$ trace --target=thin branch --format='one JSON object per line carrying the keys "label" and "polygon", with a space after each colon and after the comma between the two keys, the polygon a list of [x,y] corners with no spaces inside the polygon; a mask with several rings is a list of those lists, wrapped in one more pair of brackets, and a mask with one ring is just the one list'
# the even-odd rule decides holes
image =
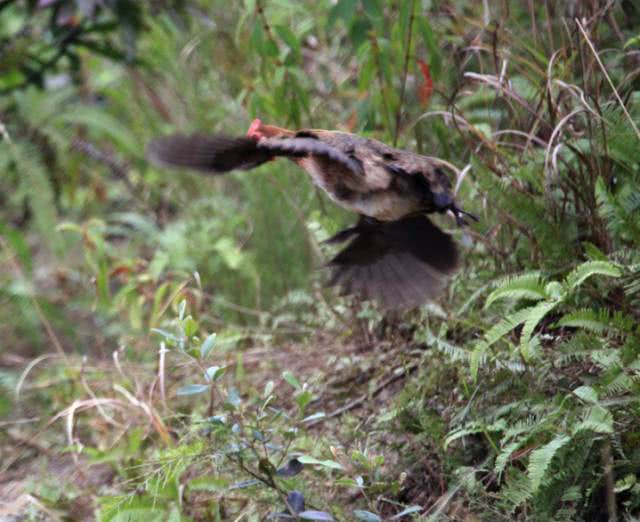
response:
{"label": "thin branch", "polygon": [[415,362],[403,368],[403,371],[389,377],[377,386],[371,393],[365,394],[360,397],[353,400],[341,407],[325,416],[309,422],[308,421],[307,426],[311,426],[342,415],[347,412],[362,406],[365,401],[373,398],[380,394],[385,388],[411,374],[418,368],[419,362]]}

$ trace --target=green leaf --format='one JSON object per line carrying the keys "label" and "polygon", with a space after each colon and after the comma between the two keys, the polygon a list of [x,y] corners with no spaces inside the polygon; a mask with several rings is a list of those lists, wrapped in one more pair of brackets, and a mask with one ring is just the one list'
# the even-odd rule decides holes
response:
{"label": "green leaf", "polygon": [[213,349],[215,347],[217,335],[216,333],[211,333],[205,340],[202,344],[200,348],[200,358],[203,359],[207,357]]}
{"label": "green leaf", "polygon": [[183,323],[184,333],[187,338],[189,338],[196,334],[198,330],[198,323],[194,320],[192,316],[187,316]]}
{"label": "green leaf", "polygon": [[298,39],[294,33],[286,26],[282,25],[277,25],[273,27],[275,31],[278,35],[286,44],[296,56],[299,59],[301,52],[300,43]]}
{"label": "green leaf", "polygon": [[416,21],[418,30],[427,49],[429,54],[427,62],[429,63],[430,71],[433,80],[436,81],[440,78],[442,67],[442,60],[440,52],[441,46],[437,38],[434,34],[432,27],[427,16],[417,16]]}
{"label": "green leaf", "polygon": [[166,340],[176,342],[180,341],[179,340],[179,338],[170,332],[161,329],[155,328],[151,328],[151,332],[157,334],[161,336]]}
{"label": "green leaf", "polygon": [[628,39],[625,43],[623,47],[625,50],[630,47],[635,46],[640,46],[640,35],[638,35]]}
{"label": "green leaf", "polygon": [[384,17],[384,13],[381,1],[379,0],[361,0],[364,12],[369,17],[375,20],[380,20]]}
{"label": "green leaf", "polygon": [[313,398],[313,394],[306,390],[301,392],[296,398],[296,402],[301,413],[303,413],[307,405],[311,402]]}
{"label": "green leaf", "polygon": [[177,389],[176,395],[181,396],[185,396],[197,394],[202,393],[208,390],[210,386],[203,384],[188,384]]}
{"label": "green leaf", "polygon": [[318,465],[327,468],[340,470],[344,469],[342,465],[332,460],[320,460],[310,456],[298,456],[298,461],[304,464]]}
{"label": "green leaf", "polygon": [[283,379],[293,387],[298,390],[302,389],[301,383],[298,380],[293,374],[293,373],[287,370],[285,371],[284,371],[282,375]]}
{"label": "green leaf", "polygon": [[348,27],[356,14],[358,0],[338,0],[338,1],[331,10],[328,17],[327,24],[328,30],[331,30],[337,21],[338,20],[342,20],[344,24]]}
{"label": "green leaf", "polygon": [[227,368],[223,366],[222,367],[216,366],[212,366],[206,369],[205,378],[210,382],[214,382],[221,378],[224,374]]}

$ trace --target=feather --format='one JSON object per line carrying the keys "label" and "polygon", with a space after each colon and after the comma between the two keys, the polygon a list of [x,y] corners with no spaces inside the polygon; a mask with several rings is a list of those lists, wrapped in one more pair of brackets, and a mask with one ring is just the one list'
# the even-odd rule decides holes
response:
{"label": "feather", "polygon": [[330,261],[329,265],[334,271],[329,284],[339,286],[348,292],[359,293],[362,297],[379,300],[387,307],[406,307],[419,305],[439,294],[457,265],[457,251],[451,236],[441,231],[426,216],[418,215],[391,222],[381,222],[373,220],[364,220],[346,235],[337,234],[334,238],[353,237],[349,244]]}

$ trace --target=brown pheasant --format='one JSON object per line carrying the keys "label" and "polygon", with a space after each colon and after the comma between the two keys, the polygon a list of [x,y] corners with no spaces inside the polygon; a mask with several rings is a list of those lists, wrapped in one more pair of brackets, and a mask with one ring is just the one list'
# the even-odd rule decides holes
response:
{"label": "brown pheasant", "polygon": [[457,206],[454,200],[449,179],[428,157],[393,148],[375,140],[344,132],[314,129],[293,131],[265,124],[255,119],[245,137],[232,137],[217,135],[173,135],[152,140],[147,149],[148,158],[157,165],[186,168],[213,174],[252,169],[276,157],[286,157],[296,162],[331,199],[341,206],[359,214],[360,218],[357,224],[340,232],[326,242],[331,243],[350,243],[328,263],[334,269],[330,284],[340,286],[344,292],[379,301],[387,307],[404,307],[417,306],[434,297],[443,289],[449,276],[456,270],[458,259],[457,249],[450,235],[443,232],[430,221],[426,213],[451,211],[459,225],[466,224],[465,218],[478,219]]}

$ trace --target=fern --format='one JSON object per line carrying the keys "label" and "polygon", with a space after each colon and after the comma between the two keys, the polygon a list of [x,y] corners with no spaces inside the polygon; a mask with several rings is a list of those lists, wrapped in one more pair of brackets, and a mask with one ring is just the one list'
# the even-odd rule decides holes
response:
{"label": "fern", "polygon": [[535,306],[525,308],[511,314],[501,320],[486,332],[484,342],[489,346],[495,343],[506,335],[529,319],[535,311],[537,305]]}
{"label": "fern", "polygon": [[610,411],[599,405],[594,405],[588,409],[583,418],[579,423],[575,424],[572,430],[572,435],[575,436],[582,434],[584,432],[590,432],[602,434],[609,434],[613,433],[613,417]]}
{"label": "fern", "polygon": [[536,327],[548,313],[556,307],[558,303],[553,301],[546,301],[531,307],[524,324],[521,336],[521,343],[528,343],[530,340]]}
{"label": "fern", "polygon": [[602,334],[607,330],[609,321],[609,314],[607,310],[602,310],[598,311],[591,309],[581,309],[567,314],[558,321],[557,326],[562,327],[582,328],[598,334]]}
{"label": "fern", "polygon": [[533,271],[498,282],[498,288],[489,295],[485,303],[485,309],[491,306],[491,304],[500,299],[525,300],[540,300],[546,297],[544,286],[541,280],[541,276],[539,271]]}
{"label": "fern", "polygon": [[512,513],[525,502],[532,497],[533,493],[530,479],[528,475],[516,468],[511,468],[505,484],[501,489],[501,501],[505,506],[506,511]]}
{"label": "fern", "polygon": [[595,275],[602,275],[616,278],[622,275],[621,270],[613,263],[606,261],[588,261],[576,267],[565,279],[564,284],[569,291],[577,289],[585,280]]}
{"label": "fern", "polygon": [[604,308],[596,309],[584,308],[569,313],[564,316],[558,321],[557,326],[562,327],[566,327],[581,328],[597,334],[610,334],[615,333],[620,334],[629,333],[633,331],[635,324],[634,319],[619,311],[613,312]]}
{"label": "fern", "polygon": [[571,441],[571,437],[564,435],[559,435],[543,446],[533,451],[530,456],[527,471],[531,484],[531,490],[532,494],[536,494],[542,486],[547,475],[547,471],[559,451]]}
{"label": "fern", "polygon": [[509,460],[514,452],[522,447],[525,443],[527,439],[519,439],[511,442],[502,448],[495,461],[494,470],[498,477],[500,479],[505,468]]}
{"label": "fern", "polygon": [[2,146],[10,148],[9,152],[13,157],[20,176],[20,193],[26,197],[34,218],[34,223],[43,240],[53,250],[58,251],[60,246],[60,236],[54,231],[58,221],[57,209],[55,205],[53,189],[49,178],[38,153],[34,146],[20,142]]}

